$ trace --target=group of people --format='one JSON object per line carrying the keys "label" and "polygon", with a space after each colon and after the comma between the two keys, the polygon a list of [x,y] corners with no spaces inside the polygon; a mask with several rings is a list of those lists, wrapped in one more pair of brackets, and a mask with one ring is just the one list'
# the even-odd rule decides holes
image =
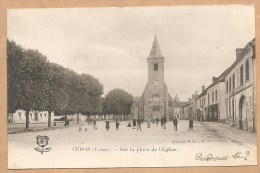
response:
{"label": "group of people", "polygon": [[[89,124],[89,120],[86,119],[84,122],[81,120],[79,122],[79,131],[80,133],[83,129],[83,127],[86,132],[87,130],[87,125]],[[92,121],[93,129],[96,130],[97,129],[96,120],[97,119],[93,119]]]}
{"label": "group of people", "polygon": [[[142,131],[141,125],[143,124],[143,119],[139,117],[137,118],[133,118],[132,122],[132,126],[130,121],[127,126],[128,127],[132,127],[134,129],[136,128],[138,132],[138,130]],[[89,122],[86,119],[83,124],[81,120],[79,123],[79,130],[80,132],[83,130],[83,126],[84,124],[84,128],[86,132],[87,130],[87,126]],[[161,117],[161,127],[163,127],[163,129],[166,129],[167,118],[165,117]],[[178,120],[175,116],[173,119],[174,131],[178,131]],[[105,128],[107,132],[110,128],[110,122],[107,118],[105,124]],[[193,120],[191,119],[189,119],[189,130],[192,130],[193,132]],[[92,122],[94,131],[95,130],[97,129],[96,120],[97,119],[93,119]],[[119,126],[120,124],[118,119],[115,120],[116,130],[119,130]],[[148,117],[147,122],[147,126],[149,129],[151,125],[151,121]],[[155,119],[157,126],[159,123],[159,118],[157,118]],[[154,119],[152,122],[154,123]]]}

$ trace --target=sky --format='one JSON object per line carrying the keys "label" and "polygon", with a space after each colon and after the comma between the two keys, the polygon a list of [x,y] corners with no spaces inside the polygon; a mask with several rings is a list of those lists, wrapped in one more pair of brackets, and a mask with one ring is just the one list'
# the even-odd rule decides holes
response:
{"label": "sky", "polygon": [[147,60],[151,50],[154,37],[156,33],[162,55],[165,57],[165,79],[169,92],[173,97],[177,94],[181,101],[187,101],[196,90],[200,94],[202,85],[207,86],[211,84],[213,76],[218,76],[234,62],[236,57],[235,48],[242,48],[255,37],[255,9],[253,5],[223,5],[221,6],[183,6],[161,7],[131,7],[119,8],[115,7],[97,8],[74,8],[30,9],[9,9],[7,16],[7,35],[9,39],[13,40],[25,48],[37,49],[43,54],[47,56],[50,61],[71,69],[79,73],[86,73],[98,78],[104,87],[104,95],[114,88],[121,88],[135,96],[141,96],[144,90],[148,79]]}

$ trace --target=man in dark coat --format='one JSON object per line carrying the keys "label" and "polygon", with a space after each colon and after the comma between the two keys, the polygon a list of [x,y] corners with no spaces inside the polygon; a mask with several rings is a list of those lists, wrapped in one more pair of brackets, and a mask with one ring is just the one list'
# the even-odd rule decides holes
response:
{"label": "man in dark coat", "polygon": [[157,126],[159,121],[158,117],[157,116],[156,121]]}
{"label": "man in dark coat", "polygon": [[120,121],[116,120],[116,130],[119,130],[119,122]]}
{"label": "man in dark coat", "polygon": [[165,120],[163,119],[165,118],[161,117],[161,127],[163,127],[164,122],[163,121]]}
{"label": "man in dark coat", "polygon": [[177,129],[178,121],[176,117],[177,116],[174,116],[173,121],[174,127],[174,131],[179,131]]}
{"label": "man in dark coat", "polygon": [[193,132],[193,121],[190,117],[189,122],[189,130],[192,130]]}
{"label": "man in dark coat", "polygon": [[139,117],[138,116],[137,123],[137,132],[139,128],[141,132],[141,127],[142,119]]}
{"label": "man in dark coat", "polygon": [[106,123],[106,129],[108,132],[109,127],[110,128],[109,124],[109,120],[107,118]]}
{"label": "man in dark coat", "polygon": [[133,119],[133,129],[135,129],[136,123],[136,119],[134,117]]}

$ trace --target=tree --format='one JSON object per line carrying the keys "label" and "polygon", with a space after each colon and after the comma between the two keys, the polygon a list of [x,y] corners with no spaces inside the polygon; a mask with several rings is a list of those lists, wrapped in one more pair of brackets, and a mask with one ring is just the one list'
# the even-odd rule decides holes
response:
{"label": "tree", "polygon": [[[26,130],[29,130],[29,111],[32,110],[44,111],[48,110],[48,127],[51,127],[51,112],[65,112],[65,120],[67,120],[67,113],[75,113],[79,114],[79,112],[90,114],[91,113],[97,113],[100,111],[101,103],[101,96],[103,93],[103,86],[97,79],[90,75],[84,74],[78,74],[72,70],[63,67],[57,64],[48,62],[47,57],[43,55],[37,50],[25,49],[18,45],[13,41],[7,40],[7,56],[8,84],[8,112],[14,112],[18,109],[22,109],[26,111]],[[79,118],[77,118],[77,119],[79,123]]]}
{"label": "tree", "polygon": [[12,112],[18,109],[22,109],[26,111],[26,125],[25,129],[28,130],[29,128],[29,111],[33,109],[34,110],[45,110],[48,102],[46,95],[46,92],[48,88],[46,84],[49,78],[47,67],[47,58],[41,54],[36,50],[32,50],[30,49],[26,50],[19,46],[15,42],[7,40],[8,48],[7,52],[8,84],[8,109]]}
{"label": "tree", "polygon": [[133,96],[122,89],[112,89],[105,97],[105,101],[103,105],[104,106],[103,111],[104,111],[109,114],[118,115],[126,115],[130,114],[131,107],[134,101]]}

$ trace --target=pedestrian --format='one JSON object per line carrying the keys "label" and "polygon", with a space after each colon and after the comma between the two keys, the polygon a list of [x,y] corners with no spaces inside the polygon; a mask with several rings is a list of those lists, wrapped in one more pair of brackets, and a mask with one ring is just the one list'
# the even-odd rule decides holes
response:
{"label": "pedestrian", "polygon": [[190,117],[189,122],[189,130],[192,130],[193,132],[193,121]]}
{"label": "pedestrian", "polygon": [[163,127],[164,121],[163,123],[164,120],[162,116],[161,119],[161,127]]}
{"label": "pedestrian", "polygon": [[93,122],[93,127],[95,131],[97,128],[96,123],[96,119],[94,117]]}
{"label": "pedestrian", "polygon": [[85,131],[87,131],[87,128],[88,122],[86,118],[85,123]]}
{"label": "pedestrian", "polygon": [[243,127],[242,122],[242,118],[240,118],[239,121],[239,129],[241,129],[242,131]]}
{"label": "pedestrian", "polygon": [[108,131],[110,127],[109,122],[108,118],[107,120],[106,118],[106,130]]}
{"label": "pedestrian", "polygon": [[156,121],[157,126],[158,126],[159,118],[157,116]]}
{"label": "pedestrian", "polygon": [[173,121],[174,127],[174,131],[179,131],[177,129],[178,121],[176,117],[177,116],[174,116]]}
{"label": "pedestrian", "polygon": [[133,129],[135,129],[136,123],[136,119],[134,117],[133,119]]}
{"label": "pedestrian", "polygon": [[139,128],[141,132],[141,125],[142,121],[140,117],[138,117],[137,122],[137,132]]}
{"label": "pedestrian", "polygon": [[163,118],[163,128],[166,129],[166,127],[167,119],[165,115]]}
{"label": "pedestrian", "polygon": [[116,121],[116,130],[119,130],[119,123],[120,122]]}
{"label": "pedestrian", "polygon": [[79,132],[83,131],[82,130],[82,123],[80,119],[79,124]]}
{"label": "pedestrian", "polygon": [[150,118],[147,118],[147,126],[149,129],[151,125],[151,121]]}

